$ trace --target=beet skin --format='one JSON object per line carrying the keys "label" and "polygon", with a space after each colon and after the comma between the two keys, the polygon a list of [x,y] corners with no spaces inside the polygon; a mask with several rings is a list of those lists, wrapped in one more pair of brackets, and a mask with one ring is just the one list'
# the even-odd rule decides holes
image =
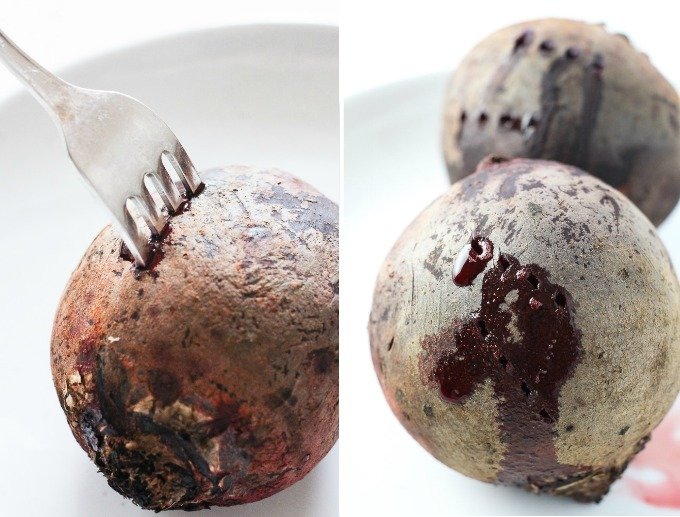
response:
{"label": "beet skin", "polygon": [[149,270],[139,271],[120,255],[121,241],[109,226],[94,241],[70,279],[56,316],[51,351],[53,376],[57,394],[75,438],[106,477],[113,488],[144,508],[159,510],[241,504],[268,497],[301,479],[322,459],[336,441],[338,429],[338,207],[308,185],[281,171],[231,167],[202,174],[205,188],[182,214],[175,216]]}
{"label": "beet skin", "polygon": [[588,501],[600,501],[670,408],[680,387],[680,288],[669,257],[652,224],[624,195],[578,168],[543,160],[514,159],[506,162],[485,160],[475,173],[460,180],[422,212],[404,232],[384,261],[375,290],[369,328],[373,364],[387,401],[403,426],[434,456],[447,465],[475,479]]}
{"label": "beet skin", "polygon": [[658,226],[675,206],[680,196],[680,148],[679,99],[676,91],[644,54],[635,49],[625,36],[608,32],[603,26],[562,19],[532,20],[505,28],[485,38],[468,53],[452,76],[446,91],[443,127],[443,151],[452,183],[472,173],[481,159],[490,153],[509,158],[518,157],[549,159],[576,166],[594,175],[625,194]]}

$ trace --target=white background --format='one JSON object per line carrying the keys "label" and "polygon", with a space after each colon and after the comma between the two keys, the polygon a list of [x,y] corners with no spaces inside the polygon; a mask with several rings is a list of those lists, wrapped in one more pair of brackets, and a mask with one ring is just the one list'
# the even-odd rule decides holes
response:
{"label": "white background", "polygon": [[[582,505],[558,498],[533,496],[520,490],[494,486],[468,479],[435,460],[404,430],[386,404],[371,364],[367,328],[374,282],[384,256],[409,222],[449,185],[440,149],[439,132],[441,102],[446,77],[473,45],[493,31],[516,22],[545,17],[563,17],[605,23],[610,32],[625,32],[675,86],[680,86],[680,62],[677,55],[680,37],[675,10],[660,1],[628,2],[598,1],[481,1],[463,2],[420,0],[413,2],[342,0],[341,83],[345,97],[344,214],[342,221],[341,271],[342,285],[341,310],[341,437],[341,514],[406,516],[421,515],[520,514],[539,515],[677,514],[677,510],[650,507],[631,497],[624,481],[617,483],[601,505]],[[680,265],[680,205],[659,231],[678,269]],[[625,476],[636,476],[631,468]]]}
{"label": "white background", "polygon": [[[47,69],[54,70],[104,52],[179,32],[244,23],[303,23],[338,24],[338,2],[334,0],[191,0],[120,0],[110,1],[88,0],[4,0],[0,13],[0,27],[16,43]],[[15,79],[0,69],[0,98],[18,87]]]}
{"label": "white background", "polygon": [[344,95],[348,96],[363,90],[405,78],[451,69],[471,46],[483,36],[498,28],[528,19],[555,16],[598,22],[606,21],[609,30],[627,32],[635,45],[651,54],[654,62],[664,73],[676,68],[678,43],[677,4],[655,0],[638,2],[620,2],[609,0],[570,0],[566,1],[542,0],[501,1],[497,0],[459,2],[435,0],[419,0],[408,2],[385,0],[341,0],[341,50],[342,68],[341,81]]}

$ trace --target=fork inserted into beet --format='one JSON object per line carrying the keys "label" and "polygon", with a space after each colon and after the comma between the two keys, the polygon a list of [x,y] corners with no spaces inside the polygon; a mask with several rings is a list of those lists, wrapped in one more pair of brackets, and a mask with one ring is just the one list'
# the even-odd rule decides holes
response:
{"label": "fork inserted into beet", "polygon": [[79,88],[63,81],[37,64],[0,31],[0,59],[28,88],[53,116],[62,133],[71,160],[112,214],[114,223],[137,265],[143,268],[147,263],[151,249],[150,240],[162,232],[171,216],[183,203],[200,189],[202,183],[189,157],[175,135],[165,123],[145,105],[129,96],[115,92]]}

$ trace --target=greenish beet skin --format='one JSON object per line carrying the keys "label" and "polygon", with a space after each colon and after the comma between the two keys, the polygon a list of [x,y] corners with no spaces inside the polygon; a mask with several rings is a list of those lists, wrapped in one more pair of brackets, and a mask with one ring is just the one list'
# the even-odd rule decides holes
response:
{"label": "greenish beet skin", "polygon": [[405,230],[384,261],[375,286],[369,329],[372,358],[385,398],[402,425],[426,450],[443,463],[474,479],[587,501],[600,501],[673,404],[680,386],[680,287],[669,257],[651,222],[621,193],[578,168],[543,160],[484,161],[476,173],[463,178],[427,207]]}

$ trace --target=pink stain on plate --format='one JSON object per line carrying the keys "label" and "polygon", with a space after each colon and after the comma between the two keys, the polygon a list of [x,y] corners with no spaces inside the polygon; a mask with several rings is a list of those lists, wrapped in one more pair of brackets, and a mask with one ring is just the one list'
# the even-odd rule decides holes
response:
{"label": "pink stain on plate", "polygon": [[650,505],[669,508],[680,508],[680,412],[676,411],[667,416],[657,429],[653,431],[652,438],[643,451],[638,454],[631,463],[631,469],[638,470],[653,471],[658,477],[654,482],[626,476],[625,481],[637,497]]}

